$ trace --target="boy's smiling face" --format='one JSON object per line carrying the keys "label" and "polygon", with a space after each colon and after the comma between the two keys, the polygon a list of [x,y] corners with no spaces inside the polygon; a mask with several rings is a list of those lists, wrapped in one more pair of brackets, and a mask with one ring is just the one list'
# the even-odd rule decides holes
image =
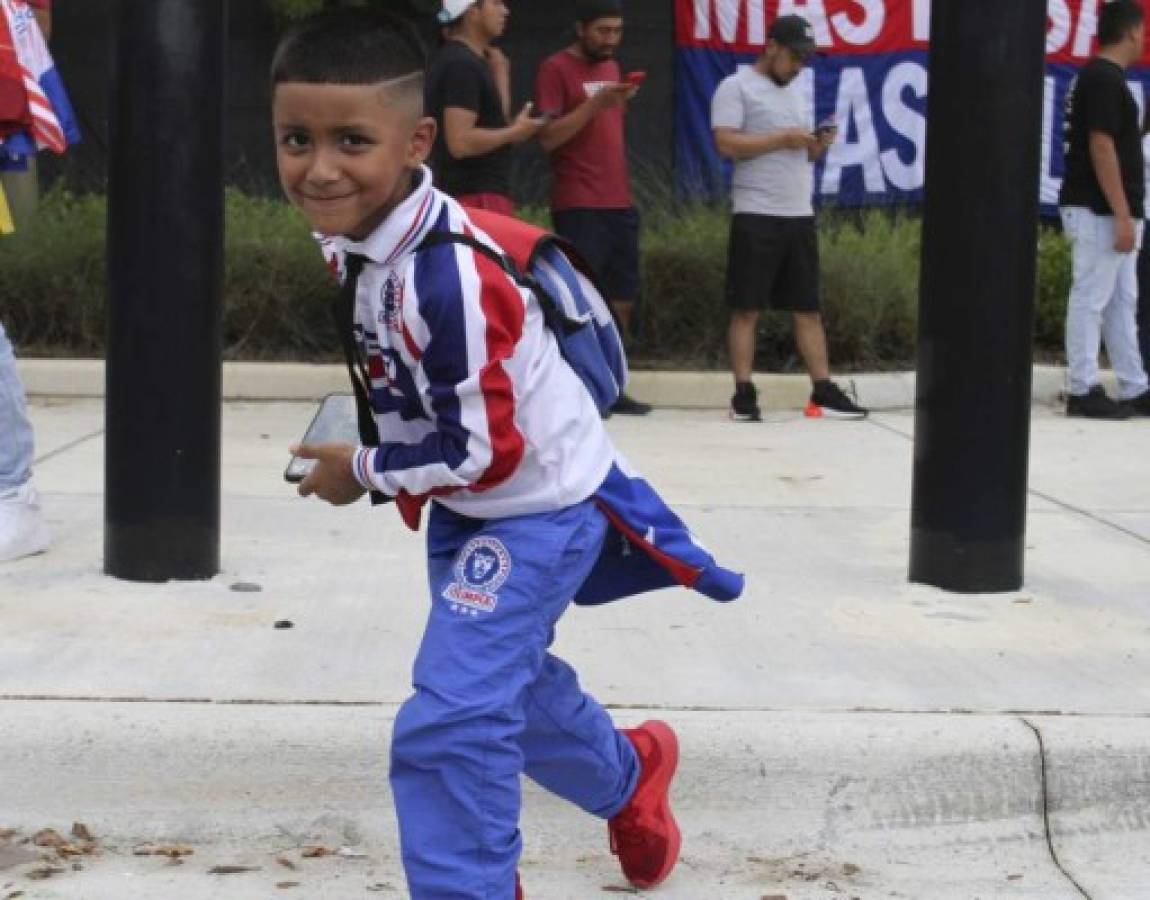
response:
{"label": "boy's smiling face", "polygon": [[435,121],[422,116],[418,78],[406,86],[403,79],[388,85],[347,85],[288,82],[275,86],[273,112],[280,180],[289,200],[301,211],[314,231],[327,236],[341,235],[362,241],[411,193],[413,173],[428,157],[435,137]]}

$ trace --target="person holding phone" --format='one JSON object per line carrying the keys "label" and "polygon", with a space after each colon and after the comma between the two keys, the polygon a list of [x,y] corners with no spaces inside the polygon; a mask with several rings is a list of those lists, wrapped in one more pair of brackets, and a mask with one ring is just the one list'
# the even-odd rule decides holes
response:
{"label": "person holding phone", "polygon": [[[552,176],[550,206],[555,232],[572,243],[598,274],[625,340],[631,339],[635,302],[639,293],[639,215],[633,203],[625,143],[625,116],[628,103],[634,99],[646,74],[637,71],[624,76],[616,57],[625,30],[620,0],[580,0],[576,4],[575,41],[540,64],[536,82],[536,106],[548,120],[538,138],[549,158]],[[652,408],[623,393],[611,412],[645,416]]]}
{"label": "person holding phone", "polygon": [[504,0],[445,0],[438,17],[446,38],[427,71],[426,102],[429,114],[436,119],[438,134],[430,161],[439,187],[464,205],[511,215],[515,209],[511,194],[512,146],[533,138],[544,123],[529,102],[511,119],[509,58],[494,44],[504,33],[510,13]]}
{"label": "person holding phone", "polygon": [[764,52],[754,64],[739,69],[720,84],[712,101],[712,129],[719,154],[734,161],[733,215],[730,233],[726,294],[730,309],[729,348],[735,386],[730,413],[734,421],[759,422],[762,417],[752,376],[758,320],[763,307],[792,313],[796,345],[813,385],[806,413],[811,418],[862,419],[868,414],[830,378],[826,336],[820,310],[818,237],[813,205],[813,163],[828,151],[838,133],[830,121],[812,132],[808,102],[797,78],[817,50],[811,24],[800,16],[786,15],[772,23]]}
{"label": "person holding phone", "polygon": [[[605,823],[608,843],[630,885],[646,890],[668,879],[678,862],[682,836],[669,801],[680,754],[673,726],[655,719],[624,730],[580,684],[576,671],[551,651],[558,624],[573,605],[599,605],[649,590],[681,584],[717,601],[733,601],[744,591],[744,577],[720,566],[646,481],[618,455],[583,376],[564,357],[543,312],[542,292],[521,284],[503,264],[505,250],[484,223],[522,235],[521,225],[466,208],[436,188],[425,164],[437,130],[423,108],[425,54],[410,25],[378,9],[346,7],[316,14],[287,32],[275,54],[272,75],[277,167],[285,194],[319,240],[324,257],[342,282],[336,305],[349,374],[355,387],[359,440],[296,445],[292,456],[315,463],[297,491],[337,506],[390,498],[407,526],[417,531],[426,516],[426,542],[412,551],[426,554],[428,598],[423,601],[393,591],[392,603],[426,602],[427,622],[414,662],[411,693],[395,716],[390,749],[390,778],[409,893],[412,900],[509,900],[526,896],[517,874],[521,848],[521,781],[524,776]],[[574,284],[578,274],[563,254],[547,255],[555,279]],[[384,587],[383,555],[358,561]]]}

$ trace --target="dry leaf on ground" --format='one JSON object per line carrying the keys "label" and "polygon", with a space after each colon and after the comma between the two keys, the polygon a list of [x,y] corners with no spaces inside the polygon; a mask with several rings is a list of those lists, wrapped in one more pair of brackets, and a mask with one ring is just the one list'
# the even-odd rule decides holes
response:
{"label": "dry leaf on ground", "polygon": [[220,865],[212,867],[208,870],[208,874],[228,875],[229,874],[239,874],[260,871],[261,867],[255,866],[231,865]]}
{"label": "dry leaf on ground", "polygon": [[301,849],[301,857],[306,858],[318,858],[332,855],[333,851],[329,848],[321,845],[310,845]]}
{"label": "dry leaf on ground", "polygon": [[181,845],[140,845],[132,849],[132,854],[136,856],[165,856],[171,858],[178,858],[192,855],[196,852],[193,848]]}
{"label": "dry leaf on ground", "polygon": [[35,833],[30,841],[36,846],[42,847],[57,848],[68,843],[60,834],[53,829],[49,828],[45,828]]}
{"label": "dry leaf on ground", "polygon": [[71,836],[79,840],[94,843],[95,839],[88,828],[84,823],[77,822],[73,824],[71,831]]}
{"label": "dry leaf on ground", "polygon": [[57,874],[62,874],[65,870],[62,868],[54,866],[42,866],[31,870],[26,873],[26,877],[32,880],[45,880]]}

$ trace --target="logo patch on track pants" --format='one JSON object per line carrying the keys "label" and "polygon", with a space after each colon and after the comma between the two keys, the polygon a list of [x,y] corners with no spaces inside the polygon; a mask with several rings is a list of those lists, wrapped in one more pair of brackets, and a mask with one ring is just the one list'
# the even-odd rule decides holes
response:
{"label": "logo patch on track pants", "polygon": [[496,537],[480,536],[471,539],[459,552],[454,568],[456,579],[444,589],[443,597],[451,603],[453,611],[473,616],[494,611],[498,603],[498,591],[511,572],[511,557],[504,544]]}

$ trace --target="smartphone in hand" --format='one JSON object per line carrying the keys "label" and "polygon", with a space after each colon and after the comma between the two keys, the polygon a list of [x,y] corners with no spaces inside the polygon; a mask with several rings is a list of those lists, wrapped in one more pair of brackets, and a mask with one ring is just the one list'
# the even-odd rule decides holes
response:
{"label": "smartphone in hand", "polygon": [[[322,401],[301,441],[302,444],[339,443],[359,444],[358,422],[354,396],[349,394],[328,394]],[[315,460],[304,460],[293,456],[284,474],[285,481],[296,485],[303,481],[315,465]]]}

